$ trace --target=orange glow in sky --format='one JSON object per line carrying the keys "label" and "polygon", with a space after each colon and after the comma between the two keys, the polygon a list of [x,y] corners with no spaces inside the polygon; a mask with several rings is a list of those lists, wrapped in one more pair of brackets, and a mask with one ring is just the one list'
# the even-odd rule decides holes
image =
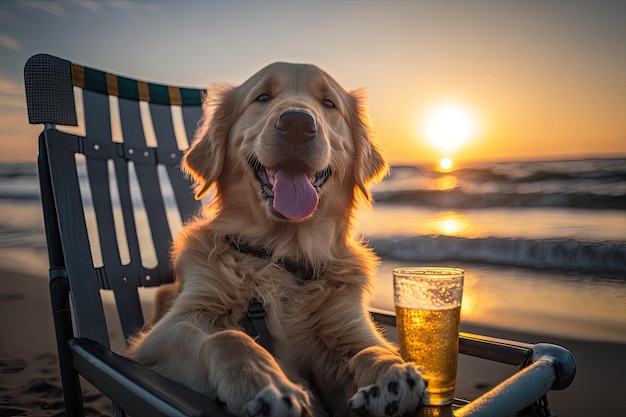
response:
{"label": "orange glow in sky", "polygon": [[[447,157],[456,165],[477,160],[513,160],[626,155],[626,85],[624,81],[626,3],[613,1],[573,2],[568,0],[509,2],[262,2],[245,0],[238,2],[127,2],[130,8],[114,7],[112,2],[0,2],[0,162],[34,162],[37,152],[37,136],[41,126],[28,126],[23,85],[23,67],[29,57],[37,53],[50,53],[80,64],[131,77],[159,83],[203,88],[214,81],[238,85],[262,67],[274,61],[305,62],[319,65],[349,90],[364,88],[378,142],[391,163],[437,163]],[[318,26],[335,29],[324,31],[303,29],[302,16]],[[176,31],[163,31],[163,27],[176,27]],[[281,25],[264,24],[280,19]]]}

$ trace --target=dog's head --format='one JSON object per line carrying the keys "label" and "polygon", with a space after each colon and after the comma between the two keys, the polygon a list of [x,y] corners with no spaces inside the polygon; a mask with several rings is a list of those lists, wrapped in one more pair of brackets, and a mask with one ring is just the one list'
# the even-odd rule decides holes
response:
{"label": "dog's head", "polygon": [[378,179],[386,172],[387,166],[376,145],[372,141],[371,128],[362,93],[348,91],[317,66],[303,64],[273,63],[262,69],[238,87],[222,87],[205,99],[203,124],[197,131],[192,145],[183,158],[183,167],[197,182],[196,197],[200,199],[215,183],[222,208],[234,199],[264,206],[271,220],[302,221],[316,215],[323,205],[326,200],[337,200],[344,209],[346,204],[353,204],[358,193],[369,199],[368,185],[373,180]]}

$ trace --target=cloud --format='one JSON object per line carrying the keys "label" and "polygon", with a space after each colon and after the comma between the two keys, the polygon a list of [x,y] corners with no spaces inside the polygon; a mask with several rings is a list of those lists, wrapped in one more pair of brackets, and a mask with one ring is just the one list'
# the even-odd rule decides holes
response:
{"label": "cloud", "polygon": [[15,4],[22,9],[27,10],[31,10],[42,11],[57,16],[62,17],[66,14],[62,4],[58,1],[42,0],[20,0]]}
{"label": "cloud", "polygon": [[9,49],[16,51],[21,51],[22,49],[22,44],[16,39],[5,33],[0,33],[0,46]]}
{"label": "cloud", "polygon": [[4,21],[13,19],[15,16],[13,12],[8,10],[0,9],[0,21]]}
{"label": "cloud", "polygon": [[122,0],[108,0],[104,3],[110,7],[123,10],[135,10],[148,12],[153,13],[160,11],[156,3],[151,1]]}
{"label": "cloud", "polygon": [[101,12],[102,8],[102,2],[97,1],[93,0],[73,0],[73,4],[74,3],[79,6],[89,10],[95,13]]}
{"label": "cloud", "polygon": [[[155,13],[160,10],[157,2],[150,0],[55,0],[16,0],[14,4],[20,9],[24,11],[39,11],[51,14],[60,17],[64,17],[77,7],[89,10],[94,13],[98,13],[107,8],[122,10]],[[4,12],[0,10],[0,19],[12,16],[11,12]]]}
{"label": "cloud", "polygon": [[0,75],[0,90],[2,93],[0,96],[0,107],[18,108],[24,111],[26,107],[25,98],[25,91],[22,82],[13,80],[1,74]]}
{"label": "cloud", "polygon": [[32,126],[28,122],[26,103],[23,82],[12,79],[0,73],[0,162],[34,161],[37,154],[37,139],[38,134],[41,130],[41,126]]}

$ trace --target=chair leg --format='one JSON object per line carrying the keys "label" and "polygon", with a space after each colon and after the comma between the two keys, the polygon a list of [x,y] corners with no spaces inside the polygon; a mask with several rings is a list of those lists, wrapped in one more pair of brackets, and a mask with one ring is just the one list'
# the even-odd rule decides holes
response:
{"label": "chair leg", "polygon": [[537,401],[518,413],[514,414],[514,417],[550,417],[554,416],[549,409],[547,396],[544,396]]}
{"label": "chair leg", "polygon": [[49,286],[59,361],[65,408],[67,417],[79,417],[84,416],[84,410],[78,373],[73,368],[67,344],[70,339],[74,337],[69,297],[70,292],[69,283],[65,267],[59,232],[48,159],[47,160],[46,130],[39,136],[39,147],[38,168],[41,193],[41,200],[44,216],[50,266],[49,275]]}
{"label": "chair leg", "polygon": [[125,411],[121,409],[117,404],[113,403],[113,417],[126,417]]}
{"label": "chair leg", "polygon": [[73,332],[69,299],[69,284],[64,269],[50,269],[50,293],[57,344],[65,408],[67,417],[80,417],[84,416],[84,412],[80,382],[78,373],[73,368],[69,351],[67,347],[67,343],[73,336]]}

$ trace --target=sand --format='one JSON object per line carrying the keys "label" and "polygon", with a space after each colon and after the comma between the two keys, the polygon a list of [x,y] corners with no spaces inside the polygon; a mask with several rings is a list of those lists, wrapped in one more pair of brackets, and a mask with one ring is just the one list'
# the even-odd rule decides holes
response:
{"label": "sand", "polygon": [[[46,278],[4,270],[0,270],[0,416],[64,416],[60,381],[56,360],[56,350]],[[626,377],[626,344],[589,341],[538,334],[514,332],[493,327],[479,326],[463,323],[463,331],[533,343],[538,342],[554,343],[565,347],[573,353],[577,363],[577,375],[571,386],[564,390],[551,392],[548,398],[552,412],[561,417],[616,416],[626,415],[626,404],[621,397]],[[517,371],[515,367],[460,355],[457,397],[473,399]],[[85,387],[86,413],[91,416],[110,415],[110,403],[91,387]],[[118,332],[114,333],[113,347],[123,345]]]}
{"label": "sand", "polygon": [[[35,276],[0,270],[0,417],[15,416],[64,416],[61,382],[58,367],[56,347],[47,282],[45,277]],[[86,382],[83,386],[85,405],[85,415],[90,416],[111,415],[111,402]]]}

